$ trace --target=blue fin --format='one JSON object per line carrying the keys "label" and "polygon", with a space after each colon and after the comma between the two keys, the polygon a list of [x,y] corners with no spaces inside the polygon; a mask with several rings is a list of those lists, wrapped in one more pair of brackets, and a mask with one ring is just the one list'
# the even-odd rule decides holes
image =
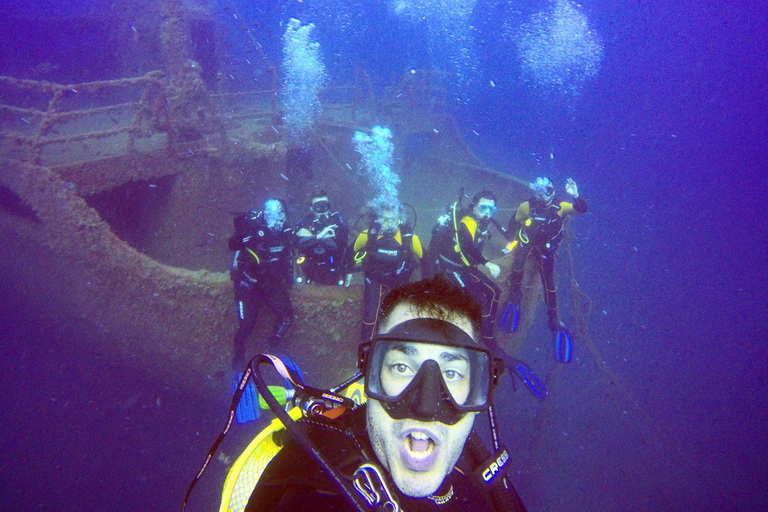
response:
{"label": "blue fin", "polygon": [[500,329],[505,332],[514,333],[517,329],[519,321],[520,312],[518,304],[510,302],[505,308],[501,316],[500,323]]}
{"label": "blue fin", "polygon": [[[255,388],[253,381],[249,380],[242,392],[235,414],[237,422],[241,424],[247,423],[258,419],[259,413],[259,407],[258,394]],[[232,387],[233,393],[237,391],[237,387],[239,382],[242,377],[243,373],[233,373]]]}
{"label": "blue fin", "polygon": [[521,360],[510,356],[496,343],[494,339],[487,339],[486,337],[485,342],[488,346],[495,357],[502,360],[505,368],[509,370],[512,385],[515,390],[517,389],[515,385],[515,376],[523,382],[523,383],[534,396],[540,399],[545,399],[547,392],[543,384],[533,371],[529,369],[527,364]]}
{"label": "blue fin", "polygon": [[569,332],[566,329],[562,328],[555,332],[555,355],[558,362],[566,364],[571,361],[573,347],[572,338]]}
{"label": "blue fin", "polygon": [[533,395],[542,400],[546,399],[547,392],[546,388],[534,372],[528,368],[526,364],[519,360],[515,360],[516,365],[510,369],[515,373],[515,374],[525,385]]}

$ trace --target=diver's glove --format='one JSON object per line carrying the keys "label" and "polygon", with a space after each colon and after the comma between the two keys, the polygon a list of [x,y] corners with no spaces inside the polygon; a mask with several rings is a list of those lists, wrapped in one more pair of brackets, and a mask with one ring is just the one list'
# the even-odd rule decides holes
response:
{"label": "diver's glove", "polygon": [[335,237],[336,235],[335,228],[339,227],[335,224],[334,224],[327,226],[316,235],[316,239],[321,239],[329,237]]}
{"label": "diver's glove", "polygon": [[490,261],[485,263],[485,266],[489,271],[494,279],[498,278],[500,275],[500,266]]}
{"label": "diver's glove", "polygon": [[567,193],[573,197],[574,197],[574,199],[579,197],[578,188],[574,180],[570,178],[567,178],[565,188]]}

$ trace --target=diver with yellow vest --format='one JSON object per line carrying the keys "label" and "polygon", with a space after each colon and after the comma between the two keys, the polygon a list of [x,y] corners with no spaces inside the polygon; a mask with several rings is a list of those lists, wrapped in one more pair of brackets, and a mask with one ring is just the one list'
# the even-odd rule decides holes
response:
{"label": "diver with yellow vest", "polygon": [[[232,466],[222,489],[221,512],[308,512],[320,511],[391,512],[525,512],[526,508],[513,486],[512,453],[504,446],[493,402],[500,378],[509,363],[518,364],[517,360],[499,357],[478,335],[482,316],[481,308],[467,290],[447,282],[443,275],[394,288],[382,303],[380,323],[375,337],[358,346],[358,373],[329,390],[308,386],[297,367],[284,358],[265,353],[253,357],[238,383],[225,424],[183,497],[183,512],[193,490],[233,424],[232,418],[248,384],[258,388],[260,407],[270,409],[276,418],[258,434]],[[486,412],[493,447],[486,447],[474,423],[480,412]],[[266,365],[285,381],[286,387],[268,385],[261,370]]]}
{"label": "diver with yellow vest", "polygon": [[[359,347],[359,363],[367,404],[343,406],[313,415],[292,425],[287,421],[291,436],[282,436],[283,447],[267,466],[245,505],[245,512],[383,511],[436,512],[525,512],[526,508],[511,483],[511,453],[500,441],[492,405],[493,393],[504,366],[477,336],[481,308],[465,290],[457,289],[439,276],[433,280],[421,281],[395,288],[382,305],[382,322],[374,338]],[[474,428],[477,413],[488,411],[494,443],[491,454]],[[264,386],[255,373],[260,391]]]}
{"label": "diver with yellow vest", "polygon": [[494,279],[499,278],[500,270],[498,265],[486,259],[482,254],[484,243],[490,236],[489,229],[493,216],[497,210],[495,194],[488,190],[482,190],[473,197],[472,203],[466,211],[460,210],[458,202],[451,207],[451,213],[439,219],[450,228],[446,231],[452,235],[443,237],[433,251],[435,258],[434,264],[437,271],[442,274],[455,286],[466,289],[482,307],[481,337],[486,341],[494,339],[494,325],[500,298],[500,288],[477,267],[481,265],[486,267]]}
{"label": "diver with yellow vest", "polygon": [[554,256],[563,235],[563,222],[566,217],[587,212],[588,206],[584,199],[579,196],[577,184],[571,179],[567,179],[565,187],[567,193],[573,197],[574,202],[570,203],[556,198],[554,185],[549,178],[541,177],[529,185],[535,196],[519,206],[514,217],[510,221],[508,230],[514,237],[508,247],[513,256],[508,303],[500,317],[500,326],[503,331],[514,332],[518,324],[522,294],[521,288],[525,265],[529,257],[534,257],[540,274],[548,316],[548,327],[555,335],[555,347],[557,360],[564,363],[570,362],[572,352],[572,343],[570,334],[558,317],[556,288],[554,276]]}
{"label": "diver with yellow vest", "polygon": [[407,283],[413,271],[420,261],[423,252],[419,237],[412,233],[412,227],[402,221],[402,206],[398,203],[386,200],[371,207],[371,221],[369,227],[358,235],[353,247],[355,267],[362,268],[364,279],[363,306],[363,317],[361,329],[361,338],[363,342],[371,340],[375,334],[382,301],[392,288]]}

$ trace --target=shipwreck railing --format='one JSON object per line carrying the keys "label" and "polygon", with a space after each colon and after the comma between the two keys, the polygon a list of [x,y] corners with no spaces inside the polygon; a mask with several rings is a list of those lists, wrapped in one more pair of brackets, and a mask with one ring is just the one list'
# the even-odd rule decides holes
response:
{"label": "shipwreck railing", "polygon": [[[81,160],[95,159],[106,153],[134,153],[137,149],[137,139],[152,139],[154,134],[151,128],[158,115],[158,110],[163,108],[162,101],[166,84],[162,72],[154,71],[139,77],[65,85],[48,82],[0,76],[0,118],[2,125],[0,132],[0,155],[16,160],[37,165],[58,165],[68,163],[67,159],[76,156]],[[64,151],[64,146],[81,143],[77,151]],[[111,140],[111,144],[88,145],[87,141],[102,141]],[[155,141],[151,146],[156,146],[160,141]]]}
{"label": "shipwreck railing", "polygon": [[[57,167],[173,148],[197,152],[211,144],[203,140],[213,124],[224,141],[235,132],[262,134],[266,142],[276,142],[282,139],[279,129],[282,113],[279,103],[277,76],[269,89],[211,94],[192,80],[180,87],[171,85],[161,71],[153,71],[139,77],[70,84],[63,84],[0,76],[0,156],[25,163]],[[425,129],[433,120],[425,121],[416,113],[424,110],[431,117],[445,110],[445,94],[440,85],[440,77],[432,73],[407,74],[397,86],[386,89],[382,97],[375,93],[370,79],[363,69],[357,69],[350,83],[326,87],[320,92],[324,111],[318,122],[353,129],[365,128],[382,114],[410,125],[413,130]],[[199,110],[207,113],[203,120],[197,117]],[[194,141],[202,142],[202,146],[189,146]]]}

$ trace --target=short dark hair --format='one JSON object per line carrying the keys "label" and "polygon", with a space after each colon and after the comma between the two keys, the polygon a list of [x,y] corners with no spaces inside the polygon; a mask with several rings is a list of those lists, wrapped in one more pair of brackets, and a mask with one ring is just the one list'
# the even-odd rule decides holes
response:
{"label": "short dark hair", "polygon": [[473,206],[477,205],[480,200],[484,198],[493,200],[495,204],[499,204],[496,196],[491,190],[485,189],[477,193],[472,199],[472,204]]}
{"label": "short dark hair", "polygon": [[455,287],[439,273],[435,277],[403,285],[393,289],[384,300],[381,307],[382,313],[382,320],[378,324],[383,325],[383,319],[389,316],[394,308],[401,303],[411,304],[416,314],[446,320],[455,315],[463,316],[470,320],[475,332],[479,334],[482,317],[482,310],[480,305],[466,289]]}

